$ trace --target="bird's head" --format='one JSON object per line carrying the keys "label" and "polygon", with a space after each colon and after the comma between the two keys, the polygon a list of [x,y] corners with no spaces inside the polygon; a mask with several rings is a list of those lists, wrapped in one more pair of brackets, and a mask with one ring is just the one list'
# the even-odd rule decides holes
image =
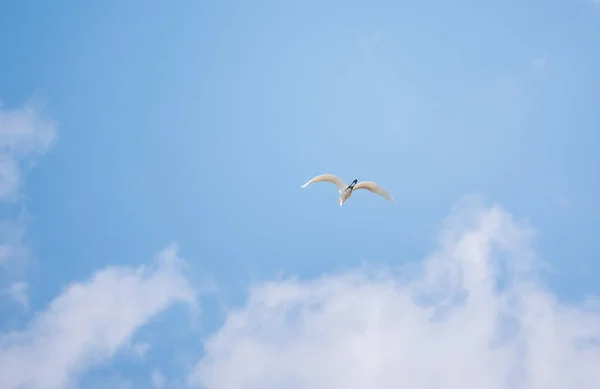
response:
{"label": "bird's head", "polygon": [[357,184],[357,179],[354,179],[350,185],[351,189],[352,188]]}

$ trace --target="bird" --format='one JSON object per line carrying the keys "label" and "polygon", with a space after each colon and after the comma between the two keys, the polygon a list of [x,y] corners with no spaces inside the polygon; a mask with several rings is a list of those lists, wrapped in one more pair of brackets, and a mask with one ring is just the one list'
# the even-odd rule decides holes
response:
{"label": "bird", "polygon": [[321,182],[329,182],[334,184],[338,189],[340,195],[338,201],[340,208],[344,202],[348,200],[354,190],[363,189],[369,190],[371,192],[379,195],[395,204],[394,198],[383,188],[373,181],[363,181],[359,183],[355,178],[349,186],[340,178],[332,174],[322,174],[313,178],[300,187],[304,188],[312,183]]}

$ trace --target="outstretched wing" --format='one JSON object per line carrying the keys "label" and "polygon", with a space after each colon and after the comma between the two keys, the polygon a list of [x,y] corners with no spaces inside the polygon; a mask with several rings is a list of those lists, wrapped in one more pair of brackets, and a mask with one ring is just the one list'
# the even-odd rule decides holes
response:
{"label": "outstretched wing", "polygon": [[316,176],[303,185],[300,187],[303,188],[312,183],[321,182],[328,182],[333,183],[337,187],[340,192],[344,190],[347,186],[342,179],[332,174],[324,174]]}
{"label": "outstretched wing", "polygon": [[377,194],[394,203],[395,203],[395,201],[393,197],[384,189],[380,186],[374,182],[370,181],[364,181],[359,183],[354,186],[354,190],[361,189],[365,189]]}

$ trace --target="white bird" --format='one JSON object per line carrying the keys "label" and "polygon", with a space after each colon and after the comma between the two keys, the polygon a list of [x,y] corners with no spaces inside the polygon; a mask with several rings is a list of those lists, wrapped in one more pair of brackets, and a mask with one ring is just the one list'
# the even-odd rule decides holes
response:
{"label": "white bird", "polygon": [[373,193],[377,194],[394,203],[396,202],[391,195],[383,188],[374,182],[370,181],[363,181],[357,184],[357,179],[353,180],[351,184],[347,185],[342,179],[332,174],[322,174],[313,178],[300,187],[303,188],[312,183],[321,182],[331,182],[337,186],[340,196],[338,200],[339,205],[342,206],[345,201],[349,199],[353,191],[359,189],[366,189]]}

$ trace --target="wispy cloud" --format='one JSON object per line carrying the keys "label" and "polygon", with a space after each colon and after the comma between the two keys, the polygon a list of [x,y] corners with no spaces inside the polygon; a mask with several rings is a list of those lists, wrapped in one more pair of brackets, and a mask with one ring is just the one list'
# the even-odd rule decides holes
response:
{"label": "wispy cloud", "polygon": [[29,301],[27,293],[28,288],[28,284],[24,282],[16,282],[11,284],[9,288],[5,292],[16,302],[22,305],[27,310],[29,306]]}
{"label": "wispy cloud", "polygon": [[[20,191],[23,185],[24,172],[36,162],[38,158],[50,150],[57,138],[58,122],[41,114],[41,106],[33,102],[29,102],[25,106],[18,108],[5,108],[0,100],[0,201],[17,207],[21,198]],[[5,289],[8,295],[25,306],[28,307],[27,284],[22,281],[15,282],[13,275],[9,275],[8,268],[21,268],[28,255],[28,251],[23,239],[26,228],[25,224],[18,220],[7,219],[0,221],[0,264],[5,272],[0,289]]]}
{"label": "wispy cloud", "polygon": [[155,389],[160,389],[164,388],[165,382],[165,378],[163,374],[157,369],[156,369],[152,371],[151,376],[151,380],[152,384]]}
{"label": "wispy cloud", "polygon": [[592,388],[600,381],[600,311],[591,304],[569,305],[559,301],[538,279],[543,264],[530,249],[532,230],[496,206],[490,208],[466,206],[457,210],[448,220],[440,238],[440,249],[415,268],[389,269],[373,268],[326,276],[313,280],[293,280],[268,282],[253,286],[243,308],[230,311],[224,324],[206,343],[206,353],[190,375],[190,383],[207,389],[270,388],[373,388],[456,389],[470,387],[498,389]]}
{"label": "wispy cloud", "polygon": [[135,344],[131,346],[131,348],[134,354],[139,358],[143,359],[146,355],[149,350],[150,350],[151,346],[149,343],[135,343]]}
{"label": "wispy cloud", "polygon": [[58,123],[53,119],[44,117],[40,114],[39,107],[32,102],[21,108],[12,109],[4,108],[0,102],[0,200],[13,201],[18,199],[18,192],[22,183],[22,163],[34,163],[36,158],[47,152],[55,142],[57,135]]}
{"label": "wispy cloud", "polygon": [[0,220],[0,266],[4,265],[5,266],[11,263],[18,262],[22,263],[26,261],[30,253],[26,243],[25,245],[26,223],[24,219],[6,219],[4,220]]}
{"label": "wispy cloud", "polygon": [[137,268],[121,267],[108,267],[94,274],[92,278],[84,282],[72,284],[29,324],[26,329],[0,335],[0,365],[2,369],[0,376],[0,389],[26,388],[31,389],[57,389],[66,387],[74,382],[91,365],[109,360],[123,346],[129,342],[135,331],[155,316],[177,302],[184,302],[193,307],[196,303],[196,293],[185,276],[185,263],[177,255],[177,247],[172,245],[160,253],[152,266],[142,266]]}

